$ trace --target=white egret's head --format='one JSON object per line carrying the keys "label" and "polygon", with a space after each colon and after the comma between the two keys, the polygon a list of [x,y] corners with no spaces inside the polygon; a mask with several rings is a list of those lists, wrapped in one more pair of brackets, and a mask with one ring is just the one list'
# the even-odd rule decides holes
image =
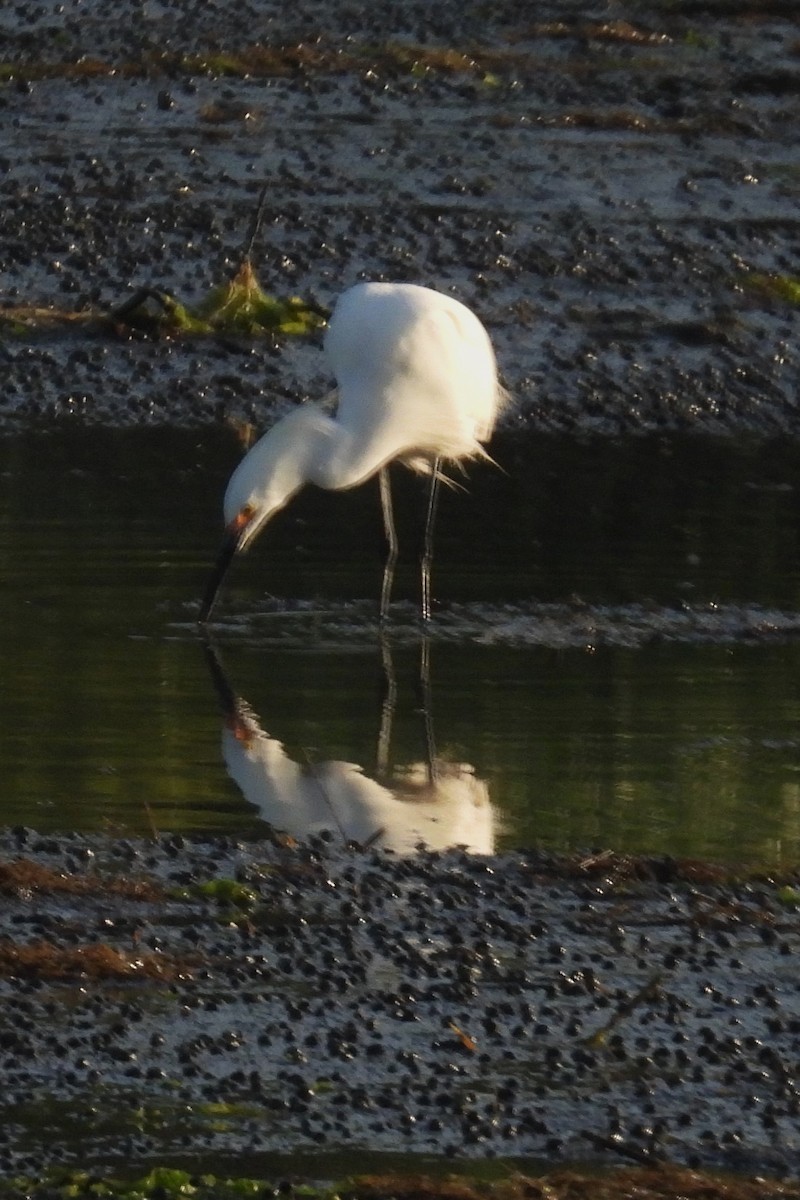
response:
{"label": "white egret's head", "polygon": [[217,560],[208,581],[199,617],[201,624],[208,619],[223,580],[235,555],[247,547],[273,515],[285,506],[292,497],[309,479],[311,466],[318,449],[320,419],[316,408],[297,408],[279,421],[252,447],[235,469],[228,483],[224,499],[225,534]]}

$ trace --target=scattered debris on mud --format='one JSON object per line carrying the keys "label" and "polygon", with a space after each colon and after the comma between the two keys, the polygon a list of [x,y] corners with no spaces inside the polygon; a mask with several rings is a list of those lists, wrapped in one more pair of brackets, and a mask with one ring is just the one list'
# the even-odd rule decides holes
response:
{"label": "scattered debris on mud", "polygon": [[[261,190],[267,188],[265,223],[252,258],[269,295],[300,297],[310,312],[329,309],[342,289],[361,278],[410,280],[452,291],[478,311],[491,331],[517,408],[509,423],[567,432],[700,431],[793,435],[797,422],[798,168],[794,133],[800,116],[797,9],[792,3],[620,2],[602,19],[585,1],[537,5],[535,17],[519,3],[396,4],[388,14],[369,5],[247,3],[232,11],[167,2],[151,9],[120,0],[103,8],[17,4],[0,14],[0,263],[4,284],[0,353],[5,378],[0,421],[6,427],[50,419],[122,425],[268,419],[277,396],[320,398],[329,385],[316,337],[246,346],[222,338],[147,355],[139,338],[83,343],[80,315],[111,310],[142,291],[180,299],[183,313],[194,314],[207,292],[234,273],[242,238]],[[44,339],[30,333],[48,311],[75,315]]]}
{"label": "scattered debris on mud", "polygon": [[5,878],[37,879],[35,886],[6,886],[0,926],[0,1068],[4,1082],[0,1168],[7,1177],[72,1164],[96,1169],[181,1155],[258,1158],[331,1149],[440,1156],[447,1160],[495,1158],[554,1164],[661,1164],[795,1178],[798,1150],[800,1024],[795,960],[800,947],[799,875],[741,878],[705,864],[594,853],[566,858],[535,852],[483,858],[454,852],[403,858],[318,838],[303,846],[276,835],[272,842],[190,841],[172,834],[151,842],[78,836],[46,837],[18,828],[0,839]]}

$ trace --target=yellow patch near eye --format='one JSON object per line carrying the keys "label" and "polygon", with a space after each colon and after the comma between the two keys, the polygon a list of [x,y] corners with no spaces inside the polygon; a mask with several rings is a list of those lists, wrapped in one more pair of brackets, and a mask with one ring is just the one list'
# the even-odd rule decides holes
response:
{"label": "yellow patch near eye", "polygon": [[237,514],[235,518],[230,523],[228,528],[231,533],[240,533],[251,521],[255,513],[255,507],[251,505],[245,505]]}

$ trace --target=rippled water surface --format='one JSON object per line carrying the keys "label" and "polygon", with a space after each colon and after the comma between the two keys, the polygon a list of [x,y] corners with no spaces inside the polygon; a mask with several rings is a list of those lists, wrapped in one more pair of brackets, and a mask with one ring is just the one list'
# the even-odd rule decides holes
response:
{"label": "rippled water surface", "polygon": [[495,449],[500,469],[473,468],[466,491],[443,497],[433,588],[440,605],[426,642],[416,626],[414,554],[422,505],[414,478],[397,474],[401,537],[407,552],[390,631],[381,638],[374,614],[383,554],[376,487],[339,495],[308,491],[274,521],[248,556],[235,564],[209,645],[198,636],[193,620],[219,531],[221,491],[239,449],[228,433],[76,431],[0,442],[0,621],[3,663],[0,820],[48,829],[263,831],[265,821],[298,836],[316,828],[408,852],[417,844],[465,844],[478,851],[514,845],[668,853],[776,864],[796,860],[800,849],[800,655],[797,558],[797,449],[696,440],[565,443],[553,438],[501,440]]}

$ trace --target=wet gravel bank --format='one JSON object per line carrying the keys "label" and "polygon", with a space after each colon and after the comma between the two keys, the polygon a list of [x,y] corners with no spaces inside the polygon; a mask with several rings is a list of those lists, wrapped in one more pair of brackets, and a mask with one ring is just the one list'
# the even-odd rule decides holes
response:
{"label": "wet gravel bank", "polygon": [[73,1162],[89,1167],[213,1154],[221,1162],[246,1153],[251,1175],[263,1154],[345,1148],[462,1158],[496,1156],[559,1162],[675,1162],[796,1178],[799,1143],[800,995],[795,964],[800,945],[797,879],[730,882],[712,867],[600,855],[567,861],[533,853],[481,859],[459,853],[398,859],[373,851],[345,850],[326,840],[307,846],[161,838],[153,843],[80,837],[46,838],[18,829],[0,838],[0,1074],[3,1079],[0,1166],[5,1174]]}
{"label": "wet gravel bank", "polygon": [[[261,185],[269,186],[268,217],[253,258],[266,287],[280,295],[297,293],[326,305],[358,277],[409,279],[452,290],[479,310],[494,334],[507,383],[520,402],[514,421],[562,430],[616,432],[673,428],[794,435],[797,427],[797,327],[795,306],[764,291],[758,276],[792,276],[799,258],[797,125],[800,114],[800,19],[795,4],[675,1],[606,4],[600,13],[586,3],[522,4],[399,4],[385,14],[368,5],[276,4],[144,6],[119,0],[111,4],[15,5],[0,13],[0,255],[4,303],[112,308],[139,286],[158,286],[192,302],[232,273]],[[275,402],[319,396],[328,383],[315,341],[268,345],[47,336],[0,325],[1,421],[6,425],[54,419],[189,424],[245,415],[261,422]]]}

